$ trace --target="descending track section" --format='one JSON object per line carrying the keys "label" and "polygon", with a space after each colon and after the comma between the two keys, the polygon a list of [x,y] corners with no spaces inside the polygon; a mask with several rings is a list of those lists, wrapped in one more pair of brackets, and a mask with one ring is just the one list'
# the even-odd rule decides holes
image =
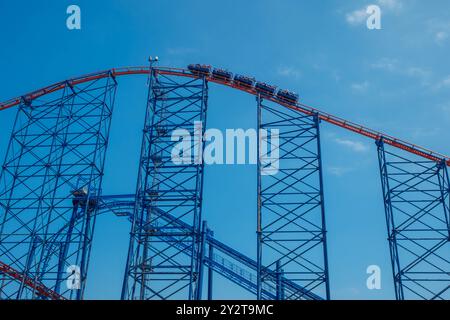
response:
{"label": "descending track section", "polygon": [[[321,120],[377,141],[383,137],[385,143],[427,159],[438,162],[440,162],[444,159],[447,166],[450,166],[450,157],[389,135],[366,127],[322,111],[302,103],[287,101],[276,96],[271,96],[269,99],[287,108],[291,108],[308,115],[312,115],[317,114]],[[60,82],[13,99],[0,103],[0,111],[19,105],[24,101],[36,99],[64,88],[67,83],[75,85],[111,76],[117,77],[133,75],[149,75],[149,67],[122,67],[85,75]],[[216,77],[209,74],[204,75],[192,73],[186,69],[162,67],[154,68],[154,72],[160,74],[196,78],[204,77],[209,82],[227,86],[256,96],[259,92],[255,87],[242,85],[242,83],[236,82],[226,78]]]}
{"label": "descending track section", "polygon": [[438,163],[424,159],[416,159],[408,157],[385,145],[383,139],[377,143],[380,169],[380,173],[391,257],[396,298],[402,299],[450,300],[450,188],[448,171],[444,162]]}
{"label": "descending track section", "polygon": [[[6,264],[0,261],[0,281],[2,285],[7,282],[16,282],[28,287],[33,293],[33,297],[44,299],[55,300],[64,300],[65,298],[57,293],[50,289],[33,279],[23,274]],[[0,299],[4,298],[0,294]]]}
{"label": "descending track section", "polygon": [[[257,190],[257,254],[258,264],[267,266],[289,275],[293,282],[328,299],[330,299],[324,198],[320,144],[319,123],[318,116],[306,115],[264,100],[265,95],[259,94],[257,100],[258,124],[260,133],[258,151],[259,156]],[[261,285],[269,283],[276,285],[276,279],[261,270],[258,273],[258,281]],[[274,137],[267,132],[277,130],[278,146],[273,141]]]}

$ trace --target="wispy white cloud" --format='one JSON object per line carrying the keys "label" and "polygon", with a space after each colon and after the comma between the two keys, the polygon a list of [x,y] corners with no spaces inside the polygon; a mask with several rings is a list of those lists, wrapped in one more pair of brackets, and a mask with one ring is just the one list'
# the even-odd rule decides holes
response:
{"label": "wispy white cloud", "polygon": [[284,66],[280,66],[277,70],[277,74],[280,76],[286,77],[297,78],[301,77],[301,71],[293,67]]}
{"label": "wispy white cloud", "polygon": [[397,70],[398,68],[398,61],[395,59],[387,58],[383,58],[379,60],[374,62],[370,65],[373,69],[379,69],[388,71],[392,72]]}
{"label": "wispy white cloud", "polygon": [[438,90],[441,89],[450,89],[450,75],[447,76],[440,80],[436,83],[435,82],[434,88]]}
{"label": "wispy white cloud", "polygon": [[366,93],[370,85],[368,81],[363,81],[365,82],[357,83],[352,83],[351,86],[351,90],[356,93]]}
{"label": "wispy white cloud", "polygon": [[440,30],[442,31],[437,31],[434,36],[436,42],[441,45],[445,43],[449,38],[449,34],[445,31],[444,31]]}
{"label": "wispy white cloud", "polygon": [[384,9],[392,11],[398,11],[402,9],[403,9],[403,2],[399,0],[377,0],[378,5]]}
{"label": "wispy white cloud", "polygon": [[431,19],[433,20],[428,21],[428,30],[429,34],[433,37],[434,41],[439,45],[443,45],[449,42],[450,42],[450,22],[441,20]]}
{"label": "wispy white cloud", "polygon": [[405,74],[409,76],[414,77],[425,78],[431,75],[431,71],[418,67],[414,67],[414,66],[412,67],[407,67],[405,70]]}
{"label": "wispy white cloud", "polygon": [[355,10],[351,12],[346,14],[346,20],[348,24],[355,26],[355,25],[359,25],[366,21],[367,17],[366,8],[362,8],[362,9]]}
{"label": "wispy white cloud", "polygon": [[371,69],[376,69],[408,77],[419,79],[421,85],[426,86],[430,86],[431,80],[433,73],[429,70],[425,68],[414,66],[409,66],[403,63],[399,62],[399,60],[390,58],[383,58],[370,64]]}
{"label": "wispy white cloud", "polygon": [[366,145],[358,141],[347,139],[336,138],[335,141],[337,143],[350,149],[355,152],[362,153],[362,152],[366,152],[370,149]]}

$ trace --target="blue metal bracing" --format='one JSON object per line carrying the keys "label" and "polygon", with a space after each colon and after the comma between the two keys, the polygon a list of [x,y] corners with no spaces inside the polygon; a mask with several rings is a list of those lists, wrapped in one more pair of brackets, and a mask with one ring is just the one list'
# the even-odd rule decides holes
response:
{"label": "blue metal bracing", "polygon": [[[63,90],[45,96],[46,99],[30,100],[24,98],[18,110],[6,156],[1,172],[0,201],[0,254],[1,260],[19,272],[22,276],[33,280],[65,298],[76,299],[83,299],[95,220],[96,211],[93,201],[100,193],[117,81],[111,75],[107,77],[80,84],[74,84],[69,81],[65,83]],[[26,286],[24,281],[16,281],[6,278],[0,278],[0,299],[40,299],[35,287]],[[66,285],[68,278],[75,281],[71,286]],[[68,267],[75,275],[68,274]]]}
{"label": "blue metal bracing", "polygon": [[411,156],[386,148],[382,138],[377,144],[384,202],[396,298],[401,300],[406,299],[450,299],[450,227],[449,223],[450,201],[450,187],[447,167],[444,160],[440,163],[419,158],[411,159]]}
{"label": "blue metal bracing", "polygon": [[[110,212],[131,222],[130,241],[121,299],[213,299],[213,274],[218,274],[261,299],[330,299],[325,216],[319,126],[321,120],[377,141],[380,170],[396,299],[450,299],[450,204],[449,157],[364,127],[299,103],[297,94],[243,76],[202,64],[190,65],[187,70],[161,67],[154,68],[152,59],[150,67],[128,67],[93,73],[54,84],[0,104],[0,111],[17,105],[18,111],[0,175],[0,299],[83,299],[96,217],[99,213]],[[257,95],[258,117],[257,198],[257,259],[251,258],[217,240],[202,218],[203,150],[202,138],[205,130],[208,96],[208,81]],[[105,196],[101,194],[105,157],[117,84],[115,78],[133,74],[149,74],[149,86],[136,191],[131,195]]]}
{"label": "blue metal bracing", "polygon": [[[199,246],[201,245],[201,219],[203,176],[203,162],[199,161],[203,153],[202,138],[205,130],[208,92],[207,82],[204,78],[194,79],[182,79],[178,77],[161,75],[151,72],[149,83],[149,91],[140,162],[136,195],[136,205],[132,225],[129,252],[122,294],[122,299],[194,299],[198,290],[198,278],[201,266]],[[185,160],[181,163],[175,163],[172,158],[172,153],[181,141],[172,141],[171,135],[176,132],[184,135],[183,139],[190,135],[192,142],[180,157]],[[175,230],[172,222],[162,219],[158,209],[170,213],[173,219],[185,222],[193,226],[192,230]],[[183,250],[191,250],[190,256],[184,254]],[[160,237],[170,237],[169,241],[163,241]]]}
{"label": "blue metal bracing", "polygon": [[[306,298],[308,292],[329,299],[329,289],[323,190],[319,132],[319,122],[317,116],[307,116],[293,110],[289,110],[263,100],[258,95],[258,126],[260,130],[266,130],[267,134],[259,131],[258,160],[258,191],[257,222],[258,298],[263,298],[262,292],[264,284],[278,288],[277,298],[290,299]],[[268,274],[262,266],[275,271],[305,290],[287,290],[280,285],[279,279]],[[270,131],[279,129],[279,148],[274,142]],[[277,170],[276,160],[277,156],[274,152],[279,152],[279,167]]]}
{"label": "blue metal bracing", "polygon": [[[209,254],[201,253],[203,265],[209,269],[223,276],[251,293],[256,294],[256,275],[257,265],[256,261],[252,259],[214,238],[212,230],[206,229],[206,224],[203,223],[202,233],[203,239],[202,243],[203,247],[207,246]],[[316,295],[283,276],[276,270],[270,270],[264,266],[263,268],[269,277],[274,280],[278,280],[277,287],[273,286],[274,282],[264,284],[262,291],[262,297],[265,299],[277,299],[277,288],[281,286],[288,295],[297,295],[298,298],[310,300],[323,300],[320,296]],[[115,196],[103,196],[97,199],[98,213],[112,213],[118,216],[132,216],[134,212],[135,201],[133,201],[134,195],[117,195]],[[192,226],[157,208],[154,209],[164,223],[171,224],[172,232],[183,233],[189,233],[193,230]],[[162,234],[158,237],[162,241],[174,242],[184,255],[191,256],[192,252],[190,244],[176,241],[172,234]],[[169,261],[176,262],[172,257],[165,256]],[[200,293],[195,299],[203,299]],[[206,248],[201,248],[200,252]]]}

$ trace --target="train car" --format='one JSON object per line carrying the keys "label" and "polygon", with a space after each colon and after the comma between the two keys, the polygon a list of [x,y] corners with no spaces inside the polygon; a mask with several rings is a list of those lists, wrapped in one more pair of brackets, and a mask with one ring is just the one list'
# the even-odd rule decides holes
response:
{"label": "train car", "polygon": [[295,104],[297,103],[299,99],[299,95],[295,93],[288,90],[279,90],[277,94],[277,98],[282,101]]}
{"label": "train car", "polygon": [[230,81],[233,79],[233,75],[232,73],[228,71],[223,69],[215,68],[212,72],[212,76],[217,79],[229,82]]}
{"label": "train car", "polygon": [[249,88],[253,88],[255,83],[255,79],[251,77],[240,75],[235,75],[234,79],[234,83],[237,85]]}
{"label": "train car", "polygon": [[97,203],[96,199],[90,198],[87,202],[88,194],[88,190],[85,188],[81,188],[83,189],[78,189],[74,190],[71,192],[73,196],[72,202],[74,206],[79,206],[77,207],[84,208],[88,202],[88,204],[89,204],[88,210],[92,210],[96,207]]}
{"label": "train car", "polygon": [[257,82],[255,86],[256,89],[261,93],[268,96],[272,96],[274,95],[276,90],[276,86],[269,85],[265,83],[261,82]]}
{"label": "train car", "polygon": [[210,76],[211,72],[211,67],[210,65],[194,64],[190,64],[189,66],[188,64],[188,69],[191,73],[195,75],[206,76]]}

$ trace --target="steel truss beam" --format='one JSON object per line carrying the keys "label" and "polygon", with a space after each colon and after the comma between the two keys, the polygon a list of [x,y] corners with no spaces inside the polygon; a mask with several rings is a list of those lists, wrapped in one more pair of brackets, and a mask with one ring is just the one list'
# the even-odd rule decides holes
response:
{"label": "steel truss beam", "polygon": [[[77,85],[66,83],[63,90],[46,96],[47,101],[37,100],[30,101],[24,98],[18,110],[14,126],[0,178],[0,256],[2,261],[21,274],[22,279],[28,279],[40,284],[65,298],[83,299],[88,267],[90,251],[95,222],[95,212],[91,210],[83,210],[93,198],[100,194],[107,144],[116,88],[116,81],[112,76]],[[25,280],[19,281],[2,277],[0,285],[0,299],[32,299],[42,297],[37,288],[26,285]],[[71,280],[80,280],[72,286],[65,286],[69,276]],[[74,199],[74,195],[83,195],[84,201]],[[73,274],[67,274],[67,268],[71,266]]]}
{"label": "steel truss beam", "polygon": [[445,160],[439,163],[418,158],[412,160],[410,155],[386,148],[383,139],[377,142],[381,178],[393,274],[396,298],[400,300],[407,299],[450,299],[450,227],[449,223],[450,197],[450,184]]}
{"label": "steel truss beam", "polygon": [[[202,239],[200,249],[204,266],[208,268],[210,277],[212,272],[216,272],[239,286],[256,295],[256,275],[257,265],[256,261],[252,259],[214,238],[212,230],[207,228],[204,222],[202,228]],[[98,208],[98,213],[112,213],[120,217],[124,216],[132,219],[134,212],[135,201],[133,201],[134,195],[117,195],[115,196],[103,196],[96,201]],[[314,300],[322,300],[322,298],[314,294],[299,286],[285,277],[279,275],[276,270],[271,270],[265,267],[263,267],[268,276],[281,282],[286,292],[294,294],[299,292],[303,292],[303,299]],[[162,221],[170,223],[173,230],[181,233],[192,232],[192,226],[175,218],[171,215],[155,207]],[[274,281],[271,287],[270,283],[265,283],[262,289],[262,295],[263,299],[276,299],[278,291]],[[176,245],[183,249],[183,254],[189,256],[193,253],[189,245],[178,241]],[[165,234],[160,236],[160,241],[165,241],[174,242],[173,236]],[[212,286],[209,289],[209,298],[212,298]],[[207,245],[209,254],[206,254],[205,249]],[[201,293],[197,299],[203,299]],[[207,280],[212,280],[209,276]],[[211,286],[212,282],[207,282]]]}
{"label": "steel truss beam", "polygon": [[[201,157],[203,153],[202,139],[206,122],[208,87],[205,79],[190,79],[161,75],[151,71],[149,81],[149,92],[143,136],[136,195],[136,204],[131,233],[129,252],[122,293],[122,299],[195,299],[200,295],[199,278],[201,259],[198,255],[201,241],[201,219],[203,176],[204,165],[196,156]],[[183,130],[192,137],[192,143],[189,149],[192,157],[190,163],[176,164],[172,161],[171,153],[179,142],[170,140],[174,130]],[[176,219],[192,225],[194,229],[181,232],[173,229],[173,224],[161,218],[158,209],[169,213]],[[194,121],[202,124],[201,128],[194,128]],[[183,250],[191,250],[191,256],[184,255]],[[162,236],[170,237],[170,241],[160,240]]]}
{"label": "steel truss beam", "polygon": [[[319,121],[317,116],[308,116],[293,110],[289,110],[264,100],[260,94],[257,98],[259,138],[258,153],[258,166],[257,244],[258,280],[257,298],[262,298],[263,284],[270,284],[278,288],[277,299],[301,299],[305,297],[305,291],[287,291],[281,284],[279,277],[285,277],[307,291],[330,299],[329,286],[324,205],[320,146]],[[273,148],[273,142],[270,138],[270,130],[279,129],[279,148]],[[279,168],[276,174],[267,174],[274,170],[273,165],[273,151],[279,152]],[[264,265],[269,269],[276,270],[279,275],[278,279],[270,276],[262,266]],[[268,135],[264,135],[261,129],[267,130]]]}

